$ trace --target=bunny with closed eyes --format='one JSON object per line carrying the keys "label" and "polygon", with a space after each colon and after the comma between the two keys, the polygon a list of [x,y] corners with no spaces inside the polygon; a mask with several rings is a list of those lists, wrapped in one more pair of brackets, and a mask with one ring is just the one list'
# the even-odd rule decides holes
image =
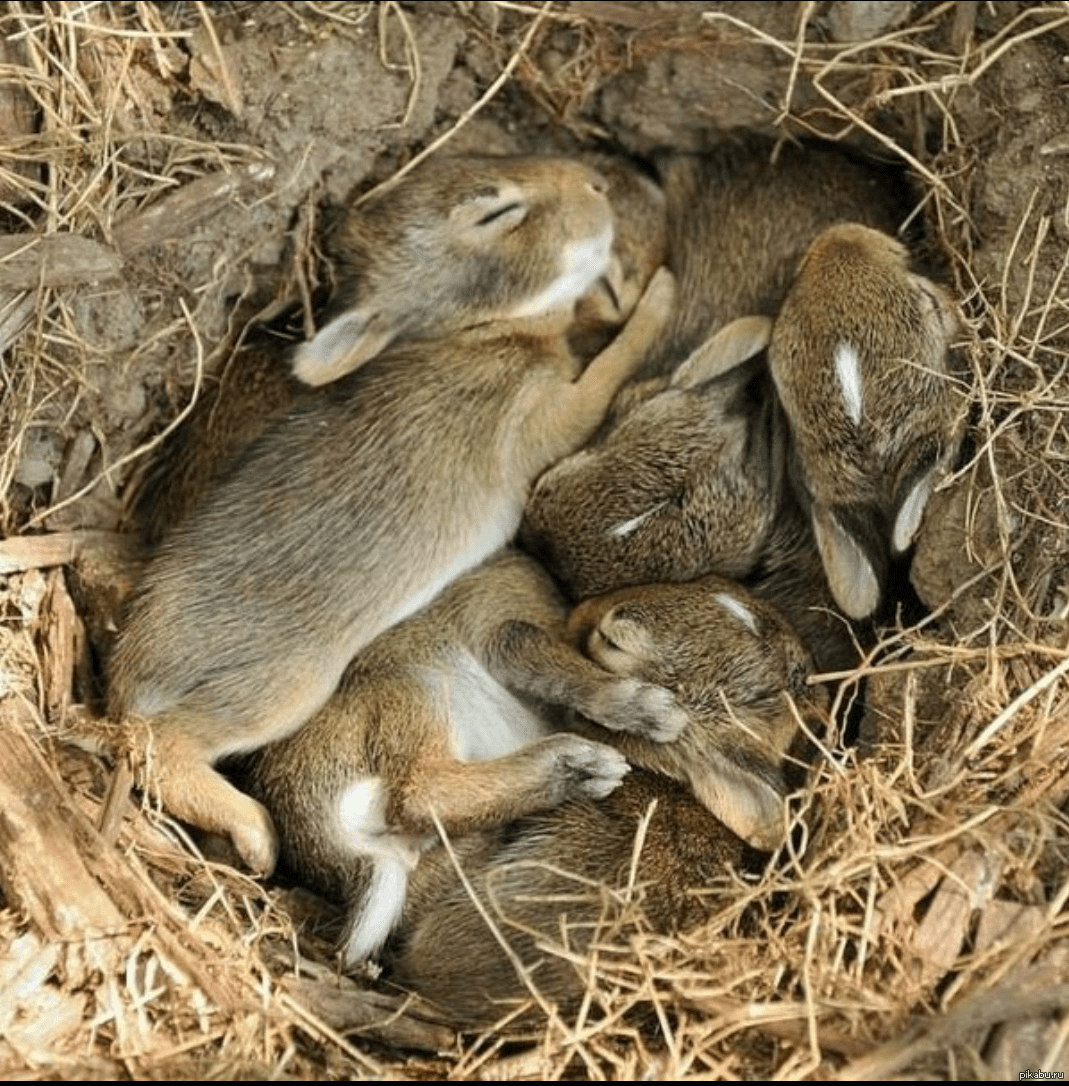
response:
{"label": "bunny with closed eyes", "polygon": [[[819,730],[827,704],[822,692],[805,682],[812,663],[792,629],[777,611],[728,581],[710,576],[685,585],[651,585],[621,590],[586,602],[573,611],[569,625],[590,657],[616,675],[640,678],[672,690],[689,719],[677,739],[660,745],[620,731],[610,737],[636,767],[607,798],[576,798],[546,811],[452,841],[454,854],[470,890],[461,883],[449,854],[441,846],[426,854],[413,875],[401,927],[387,957],[393,981],[438,1003],[458,1024],[480,1028],[491,1024],[529,998],[528,982],[546,999],[570,1009],[589,991],[585,954],[599,935],[607,899],[637,890],[652,930],[667,933],[695,927],[738,893],[738,873],[761,862],[757,850],[773,848],[783,839],[790,758],[800,739],[799,719]],[[523,979],[472,901],[472,893],[527,972]]]}
{"label": "bunny with closed eyes", "polygon": [[230,835],[248,867],[265,873],[274,867],[278,840],[265,808],[227,782],[212,766],[224,756],[250,750],[295,731],[327,701],[350,660],[379,633],[422,608],[447,584],[507,543],[518,526],[530,484],[547,466],[580,446],[595,431],[619,387],[636,369],[671,306],[672,282],[668,272],[655,276],[621,334],[583,369],[567,341],[576,300],[610,270],[613,220],[600,175],[565,159],[472,159],[429,162],[384,196],[354,210],[341,242],[350,246],[355,283],[327,324],[295,354],[295,374],[314,389],[256,439],[162,541],[126,611],[108,669],[108,716],[146,721],[156,750],[150,783],[170,812],[202,828]]}

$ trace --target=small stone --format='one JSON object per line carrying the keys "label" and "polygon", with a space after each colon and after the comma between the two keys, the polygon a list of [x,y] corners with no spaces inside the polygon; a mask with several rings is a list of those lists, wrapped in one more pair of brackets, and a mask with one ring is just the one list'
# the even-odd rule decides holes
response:
{"label": "small stone", "polygon": [[908,21],[911,10],[910,0],[837,0],[831,7],[827,17],[827,23],[833,40],[841,42],[854,42],[871,40]]}

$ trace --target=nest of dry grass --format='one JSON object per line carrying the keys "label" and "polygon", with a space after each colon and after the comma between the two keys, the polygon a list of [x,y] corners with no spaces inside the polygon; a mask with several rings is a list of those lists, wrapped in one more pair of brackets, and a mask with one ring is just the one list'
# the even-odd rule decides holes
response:
{"label": "nest of dry grass", "polygon": [[[447,85],[418,13],[394,3],[281,3],[268,19],[244,5],[10,2],[0,17],[0,574],[0,732],[4,818],[0,819],[0,1069],[8,1077],[782,1077],[999,1076],[1064,1067],[1069,1049],[1069,818],[1069,633],[1069,335],[1069,216],[1063,179],[1069,115],[1050,104],[1069,45],[1069,5],[915,4],[909,20],[855,45],[826,40],[826,5],[796,4],[789,35],[764,5],[722,5],[699,20],[630,4],[457,4],[448,19],[467,69]],[[191,405],[236,336],[236,315],[309,300],[315,289],[316,153],[287,173],[278,148],[258,139],[249,41],[264,34],[276,49],[345,47],[365,51],[389,93],[374,145],[380,177],[476,127],[533,113],[586,138],[612,129],[597,96],[614,81],[690,56],[711,67],[744,53],[775,88],[756,105],[762,125],[864,141],[912,167],[972,327],[968,459],[936,501],[914,574],[936,609],[919,627],[889,629],[868,661],[841,682],[844,701],[867,684],[862,746],[830,743],[796,809],[799,831],[787,852],[705,927],[672,940],[650,934],[637,898],[606,921],[605,939],[585,964],[590,997],[577,1016],[553,1016],[540,1037],[518,1049],[508,1024],[482,1037],[458,1037],[433,1011],[366,981],[337,977],[330,951],[332,912],[298,890],[262,885],[204,857],[160,811],[126,806],[115,845],[96,831],[113,776],[101,760],[64,742],[97,684],[96,659],[123,576],[121,489]],[[266,236],[193,259],[197,238],[252,214]],[[1000,182],[994,167],[1017,164],[1020,184]]]}

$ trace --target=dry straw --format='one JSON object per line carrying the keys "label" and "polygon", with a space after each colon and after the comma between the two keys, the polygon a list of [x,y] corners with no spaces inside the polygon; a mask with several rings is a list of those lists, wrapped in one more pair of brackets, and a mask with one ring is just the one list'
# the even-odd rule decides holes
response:
{"label": "dry straw", "polygon": [[[628,64],[676,52],[753,49],[781,80],[767,120],[787,132],[866,140],[913,169],[972,329],[969,456],[944,494],[948,539],[965,571],[919,627],[887,630],[879,649],[842,681],[843,704],[866,682],[865,749],[827,748],[795,810],[797,834],[760,881],[742,884],[706,926],[671,939],[655,935],[643,918],[641,885],[608,896],[601,934],[587,956],[559,944],[586,980],[587,998],[568,1015],[546,1005],[547,1026],[517,1049],[513,1020],[481,1036],[458,1038],[435,1011],[372,983],[336,976],[330,950],[335,913],[296,891],[263,886],[201,856],[162,813],[119,801],[116,844],[96,833],[110,773],[103,762],[64,743],[74,682],[87,691],[93,671],[86,644],[92,600],[73,606],[61,559],[109,560],[115,536],[82,527],[78,512],[108,501],[192,405],[213,363],[213,317],[227,269],[197,287],[145,341],[120,346],[87,335],[78,306],[119,267],[129,282],[167,228],[144,218],[163,205],[177,235],[213,200],[261,198],[273,175],[259,147],[167,126],[186,88],[187,52],[198,42],[220,106],[237,118],[245,106],[218,4],[32,3],[10,0],[0,21],[0,197],[5,231],[21,237],[0,250],[0,521],[0,736],[4,819],[0,828],[0,1067],[8,1076],[601,1078],[982,1076],[1069,1063],[1067,745],[1069,738],[1069,608],[1067,204],[1037,187],[1015,210],[1008,243],[992,262],[990,211],[974,204],[979,104],[997,111],[996,83],[1023,49],[1063,58],[1069,42],[1069,5],[921,4],[908,24],[857,45],[822,41],[820,4],[800,3],[793,35],[776,36],[751,23],[750,5],[721,5],[685,30],[636,4],[456,4],[450,11],[470,43],[497,59],[498,76],[424,148],[436,152],[514,81],[577,133],[599,131],[582,113],[598,86]],[[278,5],[297,34],[380,34],[383,73],[408,85],[396,132],[406,132],[429,74],[412,5],[321,2]],[[111,426],[97,383],[155,366],[175,398],[154,428]],[[62,455],[48,503],[28,502],[32,446],[43,430]],[[1042,154],[1065,153],[1053,131]]]}

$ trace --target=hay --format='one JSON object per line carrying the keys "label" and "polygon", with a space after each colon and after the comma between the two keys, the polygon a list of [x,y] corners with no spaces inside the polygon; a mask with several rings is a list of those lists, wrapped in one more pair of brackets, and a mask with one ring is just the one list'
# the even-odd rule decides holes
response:
{"label": "hay", "polygon": [[[0,1070],[9,1077],[777,1077],[1000,1076],[1065,1066],[1069,1043],[1066,903],[1069,898],[1069,485],[1069,296],[1064,159],[1069,112],[1057,106],[1058,63],[1069,47],[1067,5],[916,4],[912,20],[864,43],[826,42],[820,6],[800,4],[789,28],[774,5],[723,5],[702,15],[630,4],[462,4],[429,16],[397,4],[316,3],[255,6],[111,2],[34,4],[12,0],[0,17],[0,525],[0,736],[4,819],[0,820]],[[97,833],[112,774],[101,760],[67,743],[79,703],[98,697],[92,651],[107,639],[108,591],[130,568],[117,546],[121,488],[216,375],[245,311],[313,304],[315,264],[308,235],[315,179],[329,165],[378,182],[478,125],[539,131],[530,102],[582,137],[615,130],[611,91],[639,73],[684,68],[688,57],[723,75],[740,121],[861,142],[911,166],[970,324],[970,433],[966,462],[937,497],[915,569],[935,612],[915,629],[887,629],[878,649],[841,683],[842,704],[867,680],[864,753],[831,743],[794,810],[798,832],[786,854],[703,928],[671,940],[653,935],[642,918],[640,892],[607,904],[601,939],[584,962],[588,1000],[519,1049],[509,1022],[483,1037],[458,1038],[434,1011],[372,982],[337,977],[330,949],[337,914],[299,891],[260,884],[206,858],[162,812],[115,801],[113,844]],[[319,142],[286,160],[248,67],[258,35],[281,55],[308,57],[340,40],[359,53],[384,89],[357,165],[338,166]],[[769,96],[733,77],[732,61],[766,73]],[[431,43],[448,21],[456,43],[447,65]],[[286,230],[303,207],[300,243],[287,249]],[[629,134],[638,147],[662,130]]]}

